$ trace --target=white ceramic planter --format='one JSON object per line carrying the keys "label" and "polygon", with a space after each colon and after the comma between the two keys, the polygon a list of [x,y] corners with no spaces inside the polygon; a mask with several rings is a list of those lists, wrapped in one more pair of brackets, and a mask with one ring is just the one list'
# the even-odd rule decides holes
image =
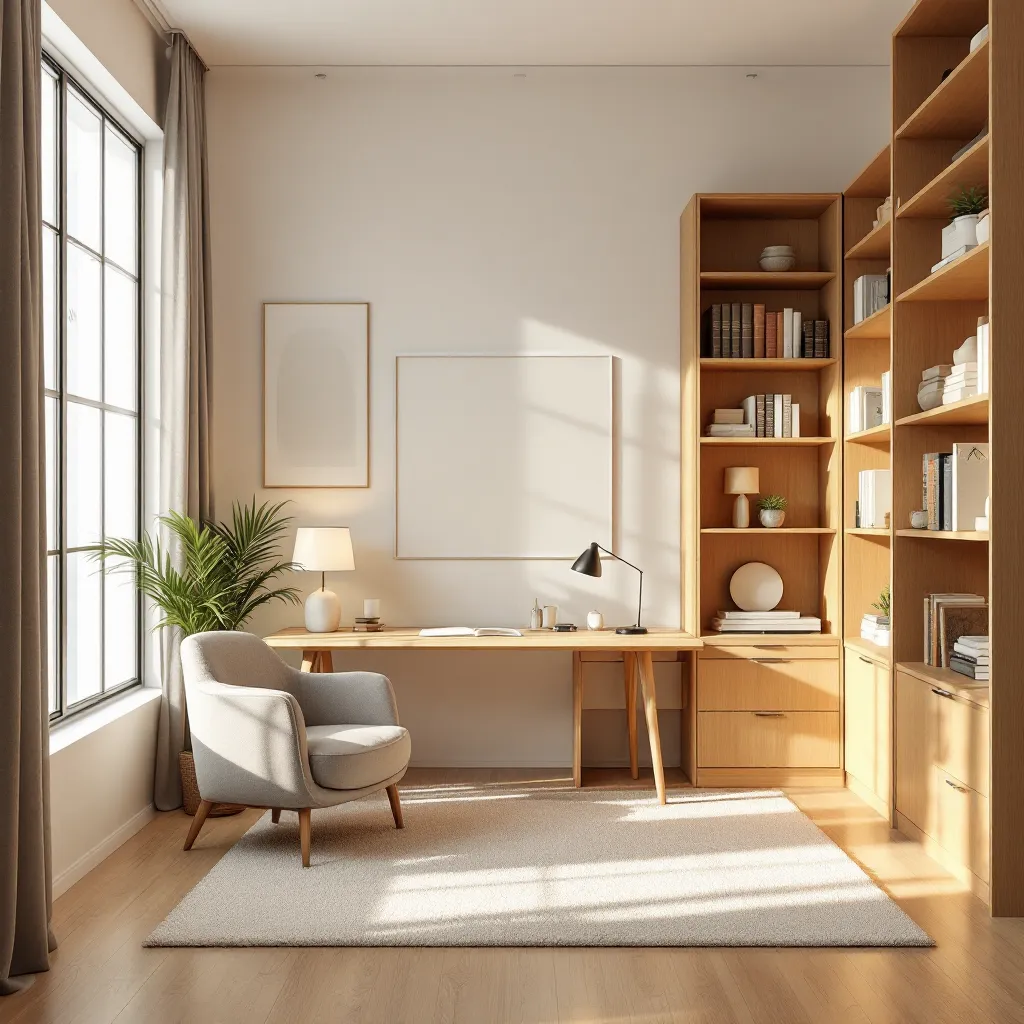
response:
{"label": "white ceramic planter", "polygon": [[990,237],[990,218],[987,212],[980,216],[976,226],[976,238],[979,245],[989,241]]}
{"label": "white ceramic planter", "polygon": [[760,511],[759,516],[762,526],[766,528],[778,528],[783,525],[785,518],[785,510],[773,510],[765,509]]}
{"label": "white ceramic planter", "polygon": [[944,259],[963,246],[978,244],[977,230],[978,222],[978,215],[964,215],[954,219],[951,223],[942,229],[942,258]]}

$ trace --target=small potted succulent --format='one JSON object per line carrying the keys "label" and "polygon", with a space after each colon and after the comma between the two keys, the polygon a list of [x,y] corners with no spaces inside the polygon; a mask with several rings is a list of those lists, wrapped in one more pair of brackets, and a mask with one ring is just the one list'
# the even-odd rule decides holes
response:
{"label": "small potted succulent", "polygon": [[777,528],[782,526],[785,519],[785,512],[788,502],[786,498],[780,495],[773,494],[761,497],[758,503],[760,522],[764,528]]}
{"label": "small potted succulent", "polygon": [[949,206],[952,217],[951,223],[942,229],[942,259],[946,258],[960,248],[979,244],[977,228],[980,215],[988,209],[988,197],[985,187],[972,187],[968,189],[963,189],[949,200]]}

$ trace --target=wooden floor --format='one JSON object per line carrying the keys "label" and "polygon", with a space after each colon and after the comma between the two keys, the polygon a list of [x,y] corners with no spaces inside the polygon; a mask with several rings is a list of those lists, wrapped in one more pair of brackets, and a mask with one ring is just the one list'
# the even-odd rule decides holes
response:
{"label": "wooden floor", "polygon": [[[779,1024],[952,1024],[956,1022],[1024,1022],[1024,920],[992,921],[985,907],[911,843],[895,837],[883,820],[847,791],[794,791],[791,795],[821,828],[872,874],[939,944],[932,950],[720,949],[143,949],[142,940],[255,819],[258,812],[209,821],[191,854],[180,850],[189,821],[180,811],[161,815],[56,902],[53,922],[60,944],[51,969],[24,992],[0,1000],[0,1022],[102,1022],[168,1024],[175,1021],[310,1024],[314,1022],[402,1022],[492,1024],[499,1022],[592,1022],[596,1024],[775,1022]],[[461,781],[502,783],[551,778],[551,773],[444,772],[411,771],[403,787]],[[590,773],[585,782],[621,785],[622,775]]]}

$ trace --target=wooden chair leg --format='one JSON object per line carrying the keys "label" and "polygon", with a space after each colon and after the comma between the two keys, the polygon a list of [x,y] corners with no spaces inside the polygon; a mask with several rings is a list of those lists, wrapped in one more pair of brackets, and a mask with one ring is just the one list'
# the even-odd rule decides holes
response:
{"label": "wooden chair leg", "polygon": [[301,858],[303,867],[309,867],[310,863],[311,821],[311,808],[302,808],[298,810],[300,835]]}
{"label": "wooden chair leg", "polygon": [[271,808],[272,818],[272,823],[277,824],[280,822],[281,812],[281,808]]}
{"label": "wooden chair leg", "polygon": [[185,841],[184,850],[189,851],[198,835],[213,805],[211,801],[201,800],[200,804],[194,816]]}
{"label": "wooden chair leg", "polygon": [[403,816],[397,784],[393,784],[387,787],[387,793],[397,830],[404,828]]}

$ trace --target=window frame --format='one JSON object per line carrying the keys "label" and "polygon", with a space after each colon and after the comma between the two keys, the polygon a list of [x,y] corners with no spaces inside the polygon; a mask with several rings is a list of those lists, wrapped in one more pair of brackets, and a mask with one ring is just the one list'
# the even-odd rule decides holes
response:
{"label": "window frame", "polygon": [[[142,537],[144,518],[145,476],[144,426],[145,422],[145,236],[144,193],[145,144],[64,63],[44,46],[39,73],[49,73],[55,78],[55,132],[56,160],[54,181],[56,225],[41,218],[40,231],[45,239],[45,228],[53,232],[56,251],[53,287],[55,342],[54,388],[44,387],[44,396],[57,401],[57,428],[53,452],[58,482],[55,511],[55,548],[51,549],[46,537],[45,560],[47,578],[50,557],[57,557],[56,708],[48,713],[50,726],[70,719],[143,684],[145,607],[140,593],[135,590],[135,664],[133,677],[107,689],[105,684],[106,656],[106,590],[101,584],[100,654],[101,690],[68,706],[68,617],[66,601],[68,555],[87,549],[89,545],[68,546],[67,467],[66,453],[69,403],[100,411],[100,526],[105,530],[106,490],[106,412],[135,417],[135,536]],[[71,245],[100,262],[100,373],[102,401],[81,396],[69,397],[67,347],[68,333],[67,296],[68,250]],[[67,122],[68,88],[100,118],[100,252],[79,239],[71,239],[68,230]],[[106,402],[106,269],[108,265],[134,282],[136,292],[135,315],[135,410]],[[134,150],[136,165],[135,273],[103,254],[106,247],[106,132],[108,124]],[[48,708],[50,700],[50,672],[45,679]],[[48,593],[46,610],[48,617],[55,598]]]}

